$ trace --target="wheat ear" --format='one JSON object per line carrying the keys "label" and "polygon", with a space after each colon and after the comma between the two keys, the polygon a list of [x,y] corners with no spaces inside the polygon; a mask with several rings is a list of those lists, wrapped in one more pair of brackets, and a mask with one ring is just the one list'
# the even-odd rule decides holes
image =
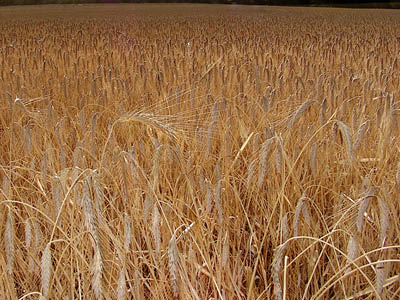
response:
{"label": "wheat ear", "polygon": [[262,186],[263,185],[268,165],[268,156],[269,148],[273,141],[273,138],[271,138],[267,140],[262,144],[261,149],[259,156],[259,160],[258,179],[258,183],[257,185],[260,190]]}
{"label": "wheat ear", "polygon": [[221,200],[222,180],[222,179],[218,181],[216,186],[215,189],[214,195],[215,203],[218,213],[218,217],[219,223],[221,226],[223,223],[223,213],[221,201]]}
{"label": "wheat ear", "polygon": [[51,265],[52,267],[51,260],[51,252],[50,247],[51,243],[49,242],[46,246],[43,252],[41,260],[41,278],[42,292],[43,296],[47,299],[49,295],[49,290],[51,271]]}
{"label": "wheat ear", "polygon": [[124,231],[125,235],[124,242],[124,249],[126,253],[129,251],[130,244],[131,238],[131,222],[130,217],[128,213],[125,213],[125,220],[124,225],[125,229]]}
{"label": "wheat ear", "polygon": [[281,170],[282,152],[282,147],[281,140],[279,139],[277,139],[275,158],[275,163],[276,169],[278,174],[281,174]]}
{"label": "wheat ear", "polygon": [[360,126],[358,130],[358,132],[356,140],[354,143],[353,149],[356,151],[360,148],[363,138],[368,127],[369,121],[370,120],[366,121],[362,124]]}
{"label": "wheat ear", "polygon": [[125,277],[126,271],[125,267],[123,267],[120,272],[118,281],[117,294],[117,299],[120,300],[126,299],[126,282]]}
{"label": "wheat ear", "polygon": [[379,296],[382,296],[383,289],[385,280],[387,275],[385,266],[383,262],[378,262],[378,264],[376,266],[376,289]]}
{"label": "wheat ear", "polygon": [[178,251],[176,241],[175,233],[174,233],[171,238],[169,242],[168,248],[169,266],[171,281],[174,297],[178,297],[179,293],[178,284],[178,259],[179,259],[178,255]]}
{"label": "wheat ear", "polygon": [[[357,240],[356,239],[354,235],[351,235],[349,241],[348,240],[347,255],[347,263],[350,264],[354,261],[357,256],[358,246]],[[345,272],[347,273],[351,271],[351,266],[349,266],[346,270]]]}
{"label": "wheat ear", "polygon": [[316,102],[312,100],[310,100],[302,104],[296,112],[295,114],[289,122],[287,126],[289,128],[291,128],[293,126],[297,119],[299,119],[302,114],[310,107]]}
{"label": "wheat ear", "polygon": [[298,234],[298,226],[301,214],[302,215],[303,215],[305,221],[310,227],[310,216],[308,206],[305,200],[310,199],[303,194],[299,200],[298,201],[296,206],[293,224],[294,232],[294,236],[297,236]]}
{"label": "wheat ear", "polygon": [[318,147],[316,143],[313,143],[312,147],[311,158],[311,168],[312,174],[315,180],[316,178],[317,180],[317,153]]}
{"label": "wheat ear", "polygon": [[152,230],[156,248],[156,252],[159,253],[161,245],[160,226],[160,213],[157,206],[157,203],[154,203],[153,206],[153,211]]}
{"label": "wheat ear", "polygon": [[350,164],[352,165],[354,160],[353,151],[353,147],[351,135],[349,127],[344,123],[341,121],[336,121],[336,122],[344,140],[346,146],[346,150],[349,158]]}
{"label": "wheat ear", "polygon": [[387,236],[387,232],[389,227],[389,209],[386,203],[386,201],[380,198],[378,198],[379,207],[380,211],[380,235],[381,245],[383,246]]}
{"label": "wheat ear", "polygon": [[4,238],[6,256],[7,268],[7,272],[10,276],[13,272],[14,260],[14,233],[15,235],[14,228],[14,220],[11,208],[9,208],[8,211],[6,223],[5,227]]}
{"label": "wheat ear", "polygon": [[372,187],[369,191],[367,195],[361,201],[358,212],[357,223],[357,229],[360,234],[362,231],[364,217],[366,216],[366,211],[372,198],[375,196],[376,188],[374,187]]}
{"label": "wheat ear", "polygon": [[280,274],[282,266],[282,261],[285,247],[281,244],[276,250],[272,263],[272,271],[271,269],[273,282],[274,285],[273,294],[276,300],[282,300],[282,288],[280,278]]}
{"label": "wheat ear", "polygon": [[32,232],[31,223],[29,219],[26,219],[24,223],[25,239],[25,245],[26,249],[29,249],[31,245],[32,239]]}
{"label": "wheat ear", "polygon": [[92,288],[95,296],[97,300],[101,299],[102,297],[102,281],[101,283],[102,275],[102,260],[100,250],[97,244],[96,244],[94,248],[95,251],[94,254],[93,262],[92,267]]}

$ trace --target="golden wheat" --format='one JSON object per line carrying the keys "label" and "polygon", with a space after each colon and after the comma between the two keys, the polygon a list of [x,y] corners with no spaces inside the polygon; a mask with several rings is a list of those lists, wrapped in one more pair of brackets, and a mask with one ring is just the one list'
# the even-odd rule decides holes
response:
{"label": "golden wheat", "polygon": [[395,54],[400,52],[400,17],[396,10],[359,10],[320,8],[221,6],[178,4],[32,6],[27,10],[17,7],[0,7],[0,98],[3,102],[0,111],[0,237],[0,299],[33,298],[41,293],[42,299],[221,299],[351,299],[358,297],[396,299],[400,297],[399,222],[400,159],[398,126],[400,63]]}

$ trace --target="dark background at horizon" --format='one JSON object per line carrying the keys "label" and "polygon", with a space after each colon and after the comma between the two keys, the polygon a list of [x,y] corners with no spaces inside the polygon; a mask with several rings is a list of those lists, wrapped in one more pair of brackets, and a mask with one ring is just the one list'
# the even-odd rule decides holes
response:
{"label": "dark background at horizon", "polygon": [[265,5],[271,5],[314,6],[340,6],[349,7],[372,8],[400,8],[400,1],[396,1],[384,0],[382,1],[372,0],[301,0],[0,0],[0,5],[23,5],[46,4],[70,4],[93,3],[210,3],[233,4]]}

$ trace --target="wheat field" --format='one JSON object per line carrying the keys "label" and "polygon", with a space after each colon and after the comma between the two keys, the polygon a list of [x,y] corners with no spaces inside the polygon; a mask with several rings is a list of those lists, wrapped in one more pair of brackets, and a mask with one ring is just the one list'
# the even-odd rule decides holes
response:
{"label": "wheat field", "polygon": [[392,10],[364,10],[171,4],[125,5],[105,5],[6,7],[0,8],[0,241],[0,299],[330,299],[396,299],[400,297],[400,193],[399,112],[400,74],[400,12]]}

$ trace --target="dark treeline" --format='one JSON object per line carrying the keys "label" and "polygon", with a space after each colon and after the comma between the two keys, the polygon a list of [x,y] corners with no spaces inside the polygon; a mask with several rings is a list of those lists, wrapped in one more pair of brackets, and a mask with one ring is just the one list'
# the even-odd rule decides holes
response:
{"label": "dark treeline", "polygon": [[400,1],[394,1],[362,0],[289,0],[0,0],[0,5],[22,5],[45,4],[70,4],[93,3],[212,3],[235,4],[264,5],[290,5],[297,6],[295,5],[308,6],[334,6],[357,7],[367,7],[390,8],[400,8]]}

